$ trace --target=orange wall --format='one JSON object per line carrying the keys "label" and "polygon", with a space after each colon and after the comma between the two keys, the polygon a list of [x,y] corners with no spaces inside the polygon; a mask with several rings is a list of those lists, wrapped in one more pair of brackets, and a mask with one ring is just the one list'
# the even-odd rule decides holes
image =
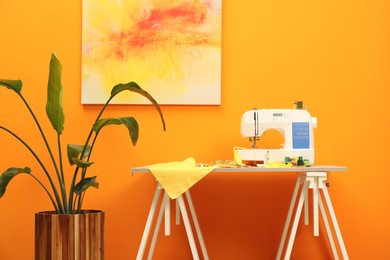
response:
{"label": "orange wall", "polygon": [[[107,212],[106,229],[106,259],[135,259],[155,185],[153,177],[148,174],[130,175],[131,167],[186,158],[192,156],[201,162],[232,158],[233,145],[246,146],[250,144],[239,135],[240,119],[242,113],[251,108],[289,108],[294,100],[303,100],[312,115],[318,117],[318,127],[315,131],[316,160],[317,164],[335,164],[348,166],[348,172],[331,174],[329,178],[331,183],[330,193],[349,255],[351,259],[389,259],[390,223],[388,152],[389,145],[390,27],[390,2],[385,0],[361,1],[310,1],[306,0],[286,1],[238,1],[228,0],[223,2],[223,41],[222,106],[163,106],[168,132],[162,132],[157,113],[149,106],[113,106],[106,115],[122,115],[127,112],[138,118],[141,129],[140,141],[136,147],[131,146],[125,130],[113,127],[103,133],[96,148],[94,171],[98,176],[102,188],[89,192],[85,207],[103,209]],[[0,4],[0,78],[21,78],[24,83],[24,93],[49,128],[44,112],[48,67],[51,52],[55,51],[62,62],[66,117],[64,143],[82,141],[98,107],[80,105],[81,58],[81,4],[76,1],[24,1],[2,0]],[[191,190],[211,259],[274,259],[295,181],[294,174],[214,174],[208,176]],[[49,201],[38,185],[29,177],[21,177],[13,182],[4,198],[0,202],[0,260],[33,259],[34,212],[51,208]],[[36,131],[29,128],[31,122],[21,104],[7,91],[0,89],[0,124],[9,126],[25,134],[33,145],[43,146],[35,137]],[[329,259],[330,253],[323,228],[319,238],[313,238],[310,227],[299,226],[293,253],[294,259]],[[156,259],[190,259],[190,252],[183,227],[173,228],[173,235],[168,239],[160,236],[155,253]],[[11,166],[25,166],[38,167],[21,147],[3,132],[0,136],[0,167],[2,171]]]}

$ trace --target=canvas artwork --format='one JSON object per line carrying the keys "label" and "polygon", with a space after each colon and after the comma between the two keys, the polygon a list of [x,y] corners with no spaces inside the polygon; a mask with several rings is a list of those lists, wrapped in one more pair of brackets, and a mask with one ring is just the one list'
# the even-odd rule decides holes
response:
{"label": "canvas artwork", "polygon": [[[183,104],[218,105],[221,101],[221,46],[222,0],[89,0],[83,0],[82,55],[82,104],[100,104],[105,102],[110,95],[111,88],[118,83],[136,82],[153,96],[159,104]],[[112,103],[123,104],[149,104],[148,100],[130,93],[123,95],[118,95]]]}

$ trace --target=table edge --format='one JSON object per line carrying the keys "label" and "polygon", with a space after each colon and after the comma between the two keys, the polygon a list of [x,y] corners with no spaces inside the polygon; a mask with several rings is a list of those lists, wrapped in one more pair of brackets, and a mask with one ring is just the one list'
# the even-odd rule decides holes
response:
{"label": "table edge", "polygon": [[[278,168],[266,167],[254,167],[232,168],[216,168],[209,173],[218,172],[343,172],[347,171],[347,167],[343,166],[327,165],[313,165],[315,166],[303,167],[282,167]],[[131,169],[131,173],[137,173],[150,172],[150,169],[146,167],[135,167]]]}

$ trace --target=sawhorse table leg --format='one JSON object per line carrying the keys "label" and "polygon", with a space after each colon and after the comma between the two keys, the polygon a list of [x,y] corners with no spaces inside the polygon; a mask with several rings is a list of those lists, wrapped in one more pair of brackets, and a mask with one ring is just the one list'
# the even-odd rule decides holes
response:
{"label": "sawhorse table leg", "polygon": [[343,259],[349,259],[341,234],[341,233],[327,189],[326,184],[327,172],[307,172],[298,174],[297,180],[290,205],[285,225],[279,247],[276,259],[279,260],[281,259],[286,240],[287,234],[289,230],[291,219],[296,203],[298,193],[302,184],[302,188],[298,199],[298,203],[296,207],[295,214],[288,241],[284,258],[285,260],[290,258],[293,245],[301,213],[304,206],[304,221],[305,225],[309,225],[308,216],[308,190],[313,189],[313,232],[314,236],[319,236],[319,218],[318,209],[320,209],[321,214],[326,230],[334,258],[339,259],[336,247],[333,239],[333,235],[329,224],[327,214],[321,198],[320,189],[322,191],[333,226]]}
{"label": "sawhorse table leg", "polygon": [[[165,217],[165,235],[170,236],[170,199],[159,183],[157,185],[154,196],[145,227],[137,255],[137,260],[142,260],[145,252],[155,213],[162,190],[164,195],[160,207],[149,250],[148,259],[152,259],[153,254],[158,235],[159,229],[162,221],[163,213]],[[180,213],[182,216],[193,258],[196,260],[200,259],[192,229],[189,217],[183,195],[181,195],[176,200],[176,224],[180,224]],[[208,260],[208,256],[204,241],[203,239],[198,221],[189,191],[186,191],[185,194],[189,208],[199,242],[204,259]]]}

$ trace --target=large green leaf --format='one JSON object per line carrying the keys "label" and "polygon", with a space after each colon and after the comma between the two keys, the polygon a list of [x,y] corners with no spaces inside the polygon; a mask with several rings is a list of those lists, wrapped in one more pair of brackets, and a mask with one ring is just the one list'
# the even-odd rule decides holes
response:
{"label": "large green leaf", "polygon": [[156,100],[146,91],[141,88],[137,83],[133,82],[128,82],[130,83],[123,84],[119,84],[113,87],[112,91],[111,92],[111,98],[112,98],[122,91],[126,90],[137,93],[143,96],[149,100],[154,106],[156,108],[160,115],[161,120],[163,124],[163,128],[165,131],[165,122],[162,111]]}
{"label": "large green leaf", "polygon": [[82,179],[79,183],[77,183],[74,189],[74,191],[76,194],[80,194],[90,187],[99,188],[99,184],[96,180],[96,176],[87,178]]}
{"label": "large green leaf", "polygon": [[19,174],[24,173],[30,174],[31,170],[30,168],[26,167],[24,168],[10,168],[5,171],[0,177],[0,198],[2,198],[6,191],[6,189],[9,183],[13,178]]}
{"label": "large green leaf", "polygon": [[9,89],[11,89],[15,91],[16,92],[20,93],[22,88],[22,81],[20,80],[12,80],[0,79],[0,86],[3,86]]}
{"label": "large green leaf", "polygon": [[126,126],[129,132],[130,137],[132,141],[133,145],[136,145],[138,139],[139,131],[138,124],[135,118],[131,117],[120,117],[118,118],[107,118],[101,119],[96,122],[93,127],[94,130],[97,134],[104,126],[111,125],[122,125]]}
{"label": "large green leaf", "polygon": [[64,128],[64,123],[63,100],[63,90],[61,81],[62,71],[62,66],[60,62],[57,58],[53,52],[51,57],[50,66],[47,94],[46,112],[49,119],[53,127],[60,136]]}
{"label": "large green leaf", "polygon": [[[68,144],[67,149],[67,154],[70,165],[74,165],[73,157],[74,158],[79,158],[80,155],[84,149],[84,146],[80,145],[70,144]],[[89,145],[88,145],[85,150],[84,154],[83,154],[82,158],[84,158],[89,155],[91,150],[91,146]]]}

